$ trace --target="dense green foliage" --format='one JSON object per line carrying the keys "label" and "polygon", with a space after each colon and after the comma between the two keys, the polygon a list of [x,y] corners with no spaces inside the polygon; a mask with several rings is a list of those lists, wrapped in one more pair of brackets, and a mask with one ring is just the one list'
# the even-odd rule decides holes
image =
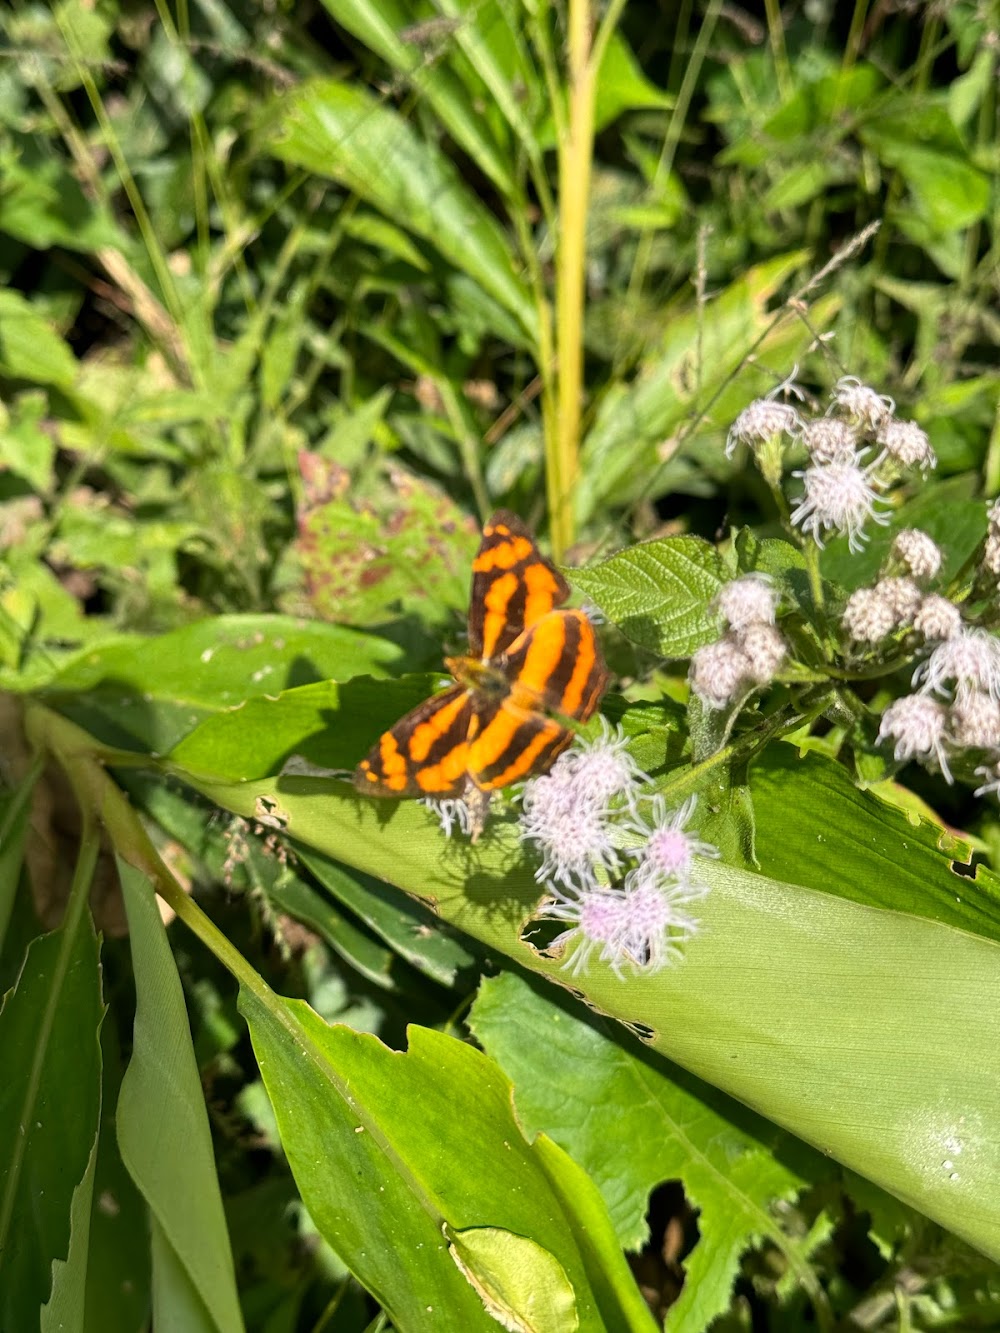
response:
{"label": "dense green foliage", "polygon": [[[956,782],[886,746],[886,715],[923,659],[908,620],[862,650],[839,628],[849,597],[891,571],[897,533],[920,528],[942,548],[935,588],[983,636],[998,627],[986,501],[1000,493],[998,5],[673,4],[335,0],[304,4],[18,0],[0,15],[0,523],[0,1331],[268,1333],[380,1330],[824,1330],[1000,1327],[1000,1055],[1000,814],[991,794],[976,798],[978,747],[945,737]],[[698,795],[698,832],[722,852],[704,867],[701,930],[676,966],[566,971],[512,800],[498,801],[482,840],[444,839],[431,812],[412,802],[366,802],[343,780],[384,728],[432,691],[462,635],[480,523],[501,505],[523,515],[603,618],[602,645],[618,681],[603,703],[635,762],[670,804]],[[864,549],[836,534],[821,551],[798,512],[806,448],[726,437],[749,402],[764,397],[816,416],[847,376],[859,376],[927,432],[937,468],[891,472]],[[719,639],[719,591],[759,572],[776,588],[786,661],[729,709],[707,707],[686,661]]]}

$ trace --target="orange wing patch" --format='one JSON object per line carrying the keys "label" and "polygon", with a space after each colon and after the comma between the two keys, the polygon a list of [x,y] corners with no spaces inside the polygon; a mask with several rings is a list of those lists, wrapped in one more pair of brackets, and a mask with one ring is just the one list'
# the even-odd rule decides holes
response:
{"label": "orange wing patch", "polygon": [[465,795],[483,814],[490,792],[547,770],[572,739],[571,721],[587,721],[595,711],[609,679],[591,623],[582,611],[558,609],[570,594],[565,579],[540,552],[530,532],[516,515],[499,510],[485,526],[480,549],[474,561],[469,620],[470,657],[447,660],[458,684],[424,702],[386,732],[355,772],[355,786],[371,795],[447,798]]}

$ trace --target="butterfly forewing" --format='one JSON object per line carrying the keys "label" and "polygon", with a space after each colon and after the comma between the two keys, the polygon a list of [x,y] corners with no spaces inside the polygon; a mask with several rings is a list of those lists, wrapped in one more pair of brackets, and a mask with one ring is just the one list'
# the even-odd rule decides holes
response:
{"label": "butterfly forewing", "polygon": [[355,786],[370,794],[404,797],[421,796],[443,797],[461,794],[467,784],[470,728],[476,711],[474,698],[464,686],[455,686],[425,701],[385,732],[355,773]]}
{"label": "butterfly forewing", "polygon": [[470,655],[485,660],[496,659],[528,628],[566,600],[570,590],[562,576],[541,554],[529,530],[515,515],[502,510],[495,513],[484,528],[483,539],[474,561],[469,617]]}

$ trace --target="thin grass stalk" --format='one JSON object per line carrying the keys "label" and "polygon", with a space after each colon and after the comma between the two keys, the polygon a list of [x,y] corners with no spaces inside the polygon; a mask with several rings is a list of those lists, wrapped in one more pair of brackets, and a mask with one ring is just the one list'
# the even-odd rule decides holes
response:
{"label": "thin grass stalk", "polygon": [[568,0],[568,114],[565,130],[559,140],[559,230],[556,265],[556,330],[557,388],[554,433],[546,433],[547,491],[552,549],[556,559],[561,559],[575,538],[574,498],[578,478],[583,378],[583,329],[586,268],[586,233],[593,147],[596,69],[591,57],[592,24],[589,0]]}

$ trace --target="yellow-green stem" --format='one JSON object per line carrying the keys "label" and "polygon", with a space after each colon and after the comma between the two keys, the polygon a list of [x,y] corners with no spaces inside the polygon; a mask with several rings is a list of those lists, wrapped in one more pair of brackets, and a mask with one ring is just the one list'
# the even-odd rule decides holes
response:
{"label": "yellow-green stem", "polygon": [[578,473],[583,381],[583,329],[586,270],[586,234],[594,129],[594,99],[596,72],[591,56],[592,23],[589,0],[569,0],[568,23],[568,117],[559,146],[559,229],[556,274],[556,347],[558,386],[554,437],[549,435],[547,451],[547,487],[552,545],[555,558],[562,558],[575,536],[574,500]]}

